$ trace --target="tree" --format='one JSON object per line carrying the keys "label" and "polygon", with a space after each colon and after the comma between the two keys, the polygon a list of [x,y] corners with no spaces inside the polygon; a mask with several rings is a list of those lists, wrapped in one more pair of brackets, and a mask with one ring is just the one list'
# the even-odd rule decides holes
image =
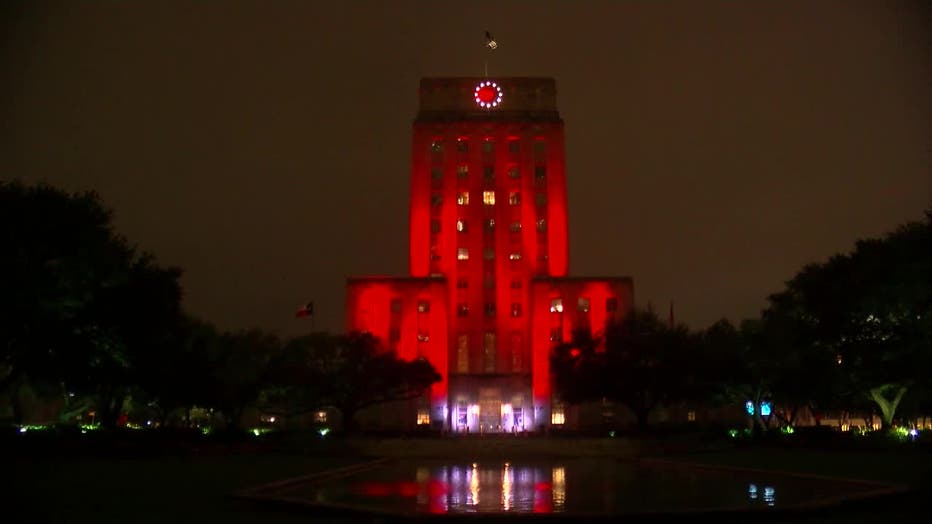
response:
{"label": "tree", "polygon": [[225,333],[221,335],[208,356],[208,364],[209,374],[205,377],[208,405],[218,410],[224,415],[228,428],[239,428],[243,413],[246,408],[257,401],[268,380],[268,368],[271,358],[280,351],[280,341],[274,336],[255,329],[231,333]]}
{"label": "tree", "polygon": [[932,348],[932,212],[927,212],[925,221],[909,223],[880,239],[859,240],[851,253],[835,255],[825,262],[806,266],[787,283],[785,290],[770,297],[765,317],[792,323],[795,343],[811,358],[818,359],[820,373],[831,375],[825,368],[826,355],[832,357],[846,389],[868,396],[879,408],[884,426],[889,427],[893,422],[897,408],[907,392],[923,379],[923,370],[929,367]]}
{"label": "tree", "polygon": [[365,407],[393,401],[416,398],[424,394],[433,383],[442,378],[426,359],[407,361],[399,358],[396,353],[383,347],[377,338],[367,333],[354,332],[344,335],[315,334],[295,339],[286,344],[284,351],[272,364],[272,381],[279,389],[274,398],[291,400],[286,412],[291,415],[323,405],[333,406],[341,412],[345,431],[352,433],[357,429],[356,414]]}
{"label": "tree", "polygon": [[[557,346],[551,354],[551,366],[557,390],[563,399],[573,404],[605,398],[626,406],[634,413],[640,430],[646,430],[650,413],[658,406],[682,400],[696,393],[697,379],[692,368],[694,354],[691,350],[691,340],[685,327],[668,328],[652,311],[632,310],[621,322],[608,325],[602,337],[595,337],[586,330],[575,331],[571,341]],[[597,350],[604,344],[604,351]]]}

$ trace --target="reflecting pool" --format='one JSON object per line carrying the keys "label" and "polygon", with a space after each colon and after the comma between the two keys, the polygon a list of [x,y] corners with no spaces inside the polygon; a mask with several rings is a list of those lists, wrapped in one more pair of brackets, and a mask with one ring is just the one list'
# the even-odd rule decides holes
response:
{"label": "reflecting pool", "polygon": [[610,459],[563,459],[551,461],[478,462],[422,460],[386,462],[367,468],[279,485],[260,497],[308,504],[408,514],[461,514],[465,513],[603,515],[638,513],[708,511],[785,508],[822,503],[882,491],[890,487],[864,482],[749,471],[699,468],[670,463],[617,461]]}

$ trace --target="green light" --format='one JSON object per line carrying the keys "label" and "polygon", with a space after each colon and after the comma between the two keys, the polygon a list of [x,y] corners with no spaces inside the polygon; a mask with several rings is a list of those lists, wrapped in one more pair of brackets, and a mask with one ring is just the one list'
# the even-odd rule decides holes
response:
{"label": "green light", "polygon": [[781,428],[781,432],[785,434],[793,434],[795,430],[794,429],[794,428],[790,426],[786,426]]}
{"label": "green light", "polygon": [[737,438],[738,434],[738,430],[734,429],[730,429],[729,431],[728,429],[728,435],[732,438]]}
{"label": "green light", "polygon": [[201,433],[206,436],[207,435],[208,435],[212,432],[212,428],[210,427],[205,427],[207,426],[200,428]]}
{"label": "green light", "polygon": [[261,435],[269,432],[273,430],[270,428],[251,428],[249,431],[255,436],[257,437]]}
{"label": "green light", "polygon": [[319,433],[321,437],[325,437],[330,431],[330,429],[325,427],[323,428],[322,428],[317,432]]}

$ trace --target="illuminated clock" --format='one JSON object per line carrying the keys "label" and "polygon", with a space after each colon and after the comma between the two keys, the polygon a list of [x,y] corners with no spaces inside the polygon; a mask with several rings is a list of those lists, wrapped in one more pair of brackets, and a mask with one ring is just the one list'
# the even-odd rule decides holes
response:
{"label": "illuminated clock", "polygon": [[482,81],[476,87],[474,93],[475,97],[475,101],[480,107],[487,108],[495,107],[500,104],[502,97],[502,90],[495,82],[489,81]]}

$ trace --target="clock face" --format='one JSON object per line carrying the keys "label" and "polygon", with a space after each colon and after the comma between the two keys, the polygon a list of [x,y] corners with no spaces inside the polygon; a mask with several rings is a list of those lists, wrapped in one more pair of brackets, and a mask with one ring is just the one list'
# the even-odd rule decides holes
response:
{"label": "clock face", "polygon": [[502,90],[495,82],[489,81],[482,81],[476,87],[474,93],[475,102],[481,107],[488,108],[496,107],[502,101]]}

